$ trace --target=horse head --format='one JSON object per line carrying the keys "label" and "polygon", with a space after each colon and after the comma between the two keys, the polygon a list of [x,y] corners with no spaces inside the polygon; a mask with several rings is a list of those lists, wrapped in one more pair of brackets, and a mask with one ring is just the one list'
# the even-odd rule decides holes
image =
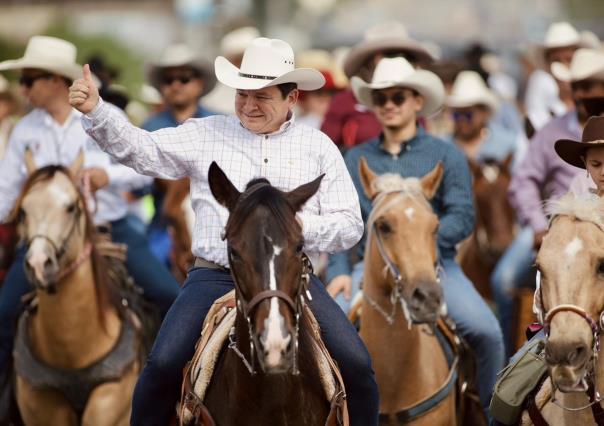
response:
{"label": "horse head", "polygon": [[14,209],[14,214],[22,241],[26,243],[25,271],[29,281],[37,287],[53,293],[57,283],[68,265],[72,264],[79,255],[86,251],[86,237],[90,222],[84,199],[74,184],[74,177],[78,174],[83,162],[83,153],[80,154],[69,168],[61,166],[47,166],[36,170],[31,153],[28,149],[25,156],[29,175]]}
{"label": "horse head", "polygon": [[545,357],[554,386],[563,392],[585,392],[594,378],[594,369],[598,356],[604,309],[604,293],[601,289],[604,285],[604,201],[599,199],[576,198],[569,194],[553,205],[551,225],[539,251],[536,262],[541,278],[535,297],[535,307],[544,323],[547,337],[545,352]]}
{"label": "horse head", "polygon": [[318,190],[322,176],[289,192],[283,192],[274,187],[265,179],[255,179],[249,182],[244,192],[240,193],[214,161],[209,170],[209,185],[215,199],[230,211],[225,231],[230,268],[235,284],[239,312],[248,323],[249,333],[258,361],[265,372],[280,373],[296,369],[295,362],[299,316],[301,312],[304,286],[303,255],[304,242],[301,225],[296,219],[296,213]]}
{"label": "horse head", "polygon": [[503,162],[499,162],[490,160],[480,165],[471,160],[469,162],[473,175],[473,188],[476,207],[476,235],[481,251],[495,258],[500,257],[513,240],[516,225],[514,211],[509,203],[507,194],[511,178],[510,168],[513,158],[510,154]]}
{"label": "horse head", "polygon": [[408,322],[419,323],[434,323],[444,308],[443,292],[437,276],[437,250],[436,239],[439,222],[429,203],[435,194],[440,184],[444,170],[441,163],[421,179],[413,178],[404,178],[397,174],[386,174],[378,176],[370,169],[364,158],[360,160],[360,177],[365,193],[374,203],[367,225],[367,245],[365,259],[370,259],[372,265],[377,265],[377,271],[390,271],[389,277],[386,282],[393,306],[400,301]]}

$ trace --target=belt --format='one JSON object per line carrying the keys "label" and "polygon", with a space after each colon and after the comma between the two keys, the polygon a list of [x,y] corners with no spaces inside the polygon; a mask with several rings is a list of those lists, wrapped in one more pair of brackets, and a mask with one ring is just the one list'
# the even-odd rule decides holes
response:
{"label": "belt", "polygon": [[225,272],[230,272],[230,269],[211,261],[209,261],[201,257],[195,257],[194,266],[195,267],[200,267],[219,270]]}

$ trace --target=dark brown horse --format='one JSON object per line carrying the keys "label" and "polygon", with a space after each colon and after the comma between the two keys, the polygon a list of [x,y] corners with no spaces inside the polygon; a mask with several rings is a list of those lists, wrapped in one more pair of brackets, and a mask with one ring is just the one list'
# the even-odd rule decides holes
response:
{"label": "dark brown horse", "polygon": [[476,223],[473,235],[463,243],[459,251],[459,262],[464,272],[474,284],[483,297],[491,300],[490,281],[491,274],[498,260],[505,251],[514,238],[516,224],[514,212],[508,200],[507,193],[511,178],[510,167],[512,160],[511,154],[501,163],[494,161],[488,161],[480,165],[471,160],[469,162],[473,175],[473,187],[476,212]]}
{"label": "dark brown horse", "polygon": [[316,425],[337,424],[327,420],[330,414],[330,405],[323,387],[313,346],[313,335],[304,307],[308,278],[304,263],[302,228],[296,218],[296,213],[309,198],[318,190],[322,176],[289,192],[283,192],[270,185],[266,179],[256,179],[249,182],[244,192],[240,193],[214,162],[209,170],[209,184],[215,198],[228,209],[230,214],[225,231],[230,266],[235,285],[237,309],[232,345],[223,349],[215,367],[213,376],[205,394],[204,403],[217,425],[267,425],[276,424],[299,425]]}

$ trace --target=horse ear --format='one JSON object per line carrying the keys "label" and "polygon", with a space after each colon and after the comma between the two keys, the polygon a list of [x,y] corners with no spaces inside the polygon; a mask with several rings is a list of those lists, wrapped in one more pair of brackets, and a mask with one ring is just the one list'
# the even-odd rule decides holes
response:
{"label": "horse ear", "polygon": [[432,199],[434,196],[441,182],[444,172],[444,167],[441,161],[439,161],[435,168],[427,174],[421,179],[421,186],[424,193],[427,199]]}
{"label": "horse ear", "polygon": [[370,168],[367,163],[364,157],[360,157],[359,168],[360,179],[365,193],[370,200],[371,200],[378,194],[373,187],[373,183],[377,176]]}
{"label": "horse ear", "polygon": [[233,209],[241,193],[237,189],[231,182],[216,162],[213,161],[210,166],[208,174],[208,179],[210,188],[213,195],[216,200],[230,211]]}
{"label": "horse ear", "polygon": [[78,154],[74,161],[73,161],[69,167],[70,172],[73,178],[75,179],[79,174],[83,166],[84,160],[84,154],[83,149],[80,149]]}
{"label": "horse ear", "polygon": [[24,159],[28,175],[31,175],[37,168],[33,157],[33,153],[29,147],[26,147],[24,155]]}
{"label": "horse ear", "polygon": [[306,202],[309,199],[318,191],[320,184],[325,175],[326,174],[322,174],[314,180],[308,183],[304,184],[289,192],[284,194],[288,202],[289,202],[296,212],[299,211]]}

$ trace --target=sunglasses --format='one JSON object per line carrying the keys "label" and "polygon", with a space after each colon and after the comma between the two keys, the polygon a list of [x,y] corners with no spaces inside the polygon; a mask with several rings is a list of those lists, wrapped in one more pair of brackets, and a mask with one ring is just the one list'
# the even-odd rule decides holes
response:
{"label": "sunglasses", "polygon": [[48,79],[53,77],[53,74],[44,73],[43,74],[29,75],[22,75],[19,79],[19,84],[28,88],[31,88],[35,82],[39,79]]}
{"label": "sunglasses", "polygon": [[172,84],[176,81],[178,81],[182,84],[187,84],[192,81],[195,77],[191,76],[177,75],[167,75],[162,77],[161,81],[163,85],[167,85],[168,86]]}
{"label": "sunglasses", "polygon": [[454,121],[472,121],[473,116],[473,112],[471,111],[453,111],[452,113],[452,117]]}
{"label": "sunglasses", "polygon": [[407,99],[404,92],[396,92],[389,96],[382,92],[377,91],[373,91],[371,94],[373,104],[378,107],[382,107],[386,105],[390,100],[396,107],[403,105]]}

